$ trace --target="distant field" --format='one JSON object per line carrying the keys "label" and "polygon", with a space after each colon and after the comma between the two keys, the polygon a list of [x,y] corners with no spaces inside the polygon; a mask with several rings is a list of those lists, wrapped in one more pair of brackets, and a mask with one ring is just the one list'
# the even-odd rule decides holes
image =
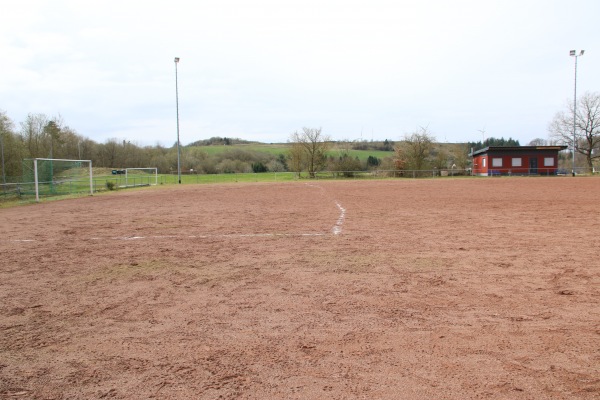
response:
{"label": "distant field", "polygon": [[[253,152],[260,152],[270,154],[276,156],[280,154],[286,154],[290,148],[290,144],[241,144],[237,145],[196,146],[209,155],[217,155],[227,151],[242,150]],[[392,156],[394,152],[371,150],[349,150],[348,152],[351,157],[357,157],[362,161],[366,161],[370,155],[371,156],[381,159]],[[327,153],[331,156],[336,156],[342,153],[342,148],[335,146]]]}
{"label": "distant field", "polygon": [[253,152],[259,152],[277,155],[282,153],[286,153],[290,146],[286,144],[237,144],[235,145],[222,145],[200,146],[195,146],[195,148],[198,148],[210,155],[215,155],[220,154],[227,151],[240,150],[248,151]]}

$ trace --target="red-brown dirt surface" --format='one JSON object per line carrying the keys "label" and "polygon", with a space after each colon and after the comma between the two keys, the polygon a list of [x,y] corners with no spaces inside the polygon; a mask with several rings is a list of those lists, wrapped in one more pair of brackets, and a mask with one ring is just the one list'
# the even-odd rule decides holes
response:
{"label": "red-brown dirt surface", "polygon": [[289,183],[174,186],[127,191],[0,210],[0,398],[71,399],[109,398],[212,399],[218,398],[277,399],[477,399],[600,399],[600,179],[557,177],[366,181],[304,181]]}

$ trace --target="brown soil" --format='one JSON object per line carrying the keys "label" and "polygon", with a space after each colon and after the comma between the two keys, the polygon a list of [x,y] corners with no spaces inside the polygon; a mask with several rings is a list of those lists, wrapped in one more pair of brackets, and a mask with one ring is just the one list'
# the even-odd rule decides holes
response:
{"label": "brown soil", "polygon": [[106,398],[216,399],[223,398],[350,399],[454,399],[477,398],[510,399],[600,399],[600,212],[600,179],[557,177],[273,183],[167,187],[130,191],[0,210],[0,398],[73,399]]}

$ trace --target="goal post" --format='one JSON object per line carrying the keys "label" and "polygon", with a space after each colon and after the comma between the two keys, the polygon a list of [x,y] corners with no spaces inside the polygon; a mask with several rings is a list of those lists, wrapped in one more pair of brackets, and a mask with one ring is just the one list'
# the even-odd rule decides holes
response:
{"label": "goal post", "polygon": [[[149,167],[143,168],[125,168],[125,186],[129,187],[130,172],[134,172],[133,177],[134,182],[133,182],[132,186],[141,186],[158,185],[158,169],[155,167]],[[136,179],[139,178],[137,185],[136,183]],[[151,182],[153,179],[154,183]]]}
{"label": "goal post", "polygon": [[[92,160],[86,160],[63,159],[41,158],[33,158],[33,168],[36,202],[39,202],[40,188],[40,184],[49,184],[51,187],[62,182],[58,182],[61,178],[60,174],[66,171],[77,169],[81,171],[81,163],[88,163],[89,177],[89,192],[93,197],[93,183]],[[43,173],[44,179],[40,179]],[[87,188],[87,183],[83,185]]]}

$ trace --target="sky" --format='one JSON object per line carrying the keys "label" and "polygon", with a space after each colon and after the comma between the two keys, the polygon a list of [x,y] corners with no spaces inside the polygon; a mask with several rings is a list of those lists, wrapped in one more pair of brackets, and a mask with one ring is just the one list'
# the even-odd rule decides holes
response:
{"label": "sky", "polygon": [[548,126],[557,111],[566,111],[574,95],[575,60],[568,51],[585,49],[585,54],[577,59],[577,93],[600,92],[600,32],[597,21],[600,11],[599,0],[452,0],[257,0],[135,1],[1,0],[0,27],[0,108],[18,126],[31,113],[63,118],[64,123],[81,135],[101,143],[109,139],[126,140],[142,146],[171,146],[177,141],[177,108],[179,104],[180,138],[182,145],[216,136],[237,138],[268,143],[286,142],[292,133],[306,127],[319,129],[334,140],[399,140],[423,126],[440,142],[478,141],[489,137],[518,139],[523,146],[535,138],[548,138]]}

